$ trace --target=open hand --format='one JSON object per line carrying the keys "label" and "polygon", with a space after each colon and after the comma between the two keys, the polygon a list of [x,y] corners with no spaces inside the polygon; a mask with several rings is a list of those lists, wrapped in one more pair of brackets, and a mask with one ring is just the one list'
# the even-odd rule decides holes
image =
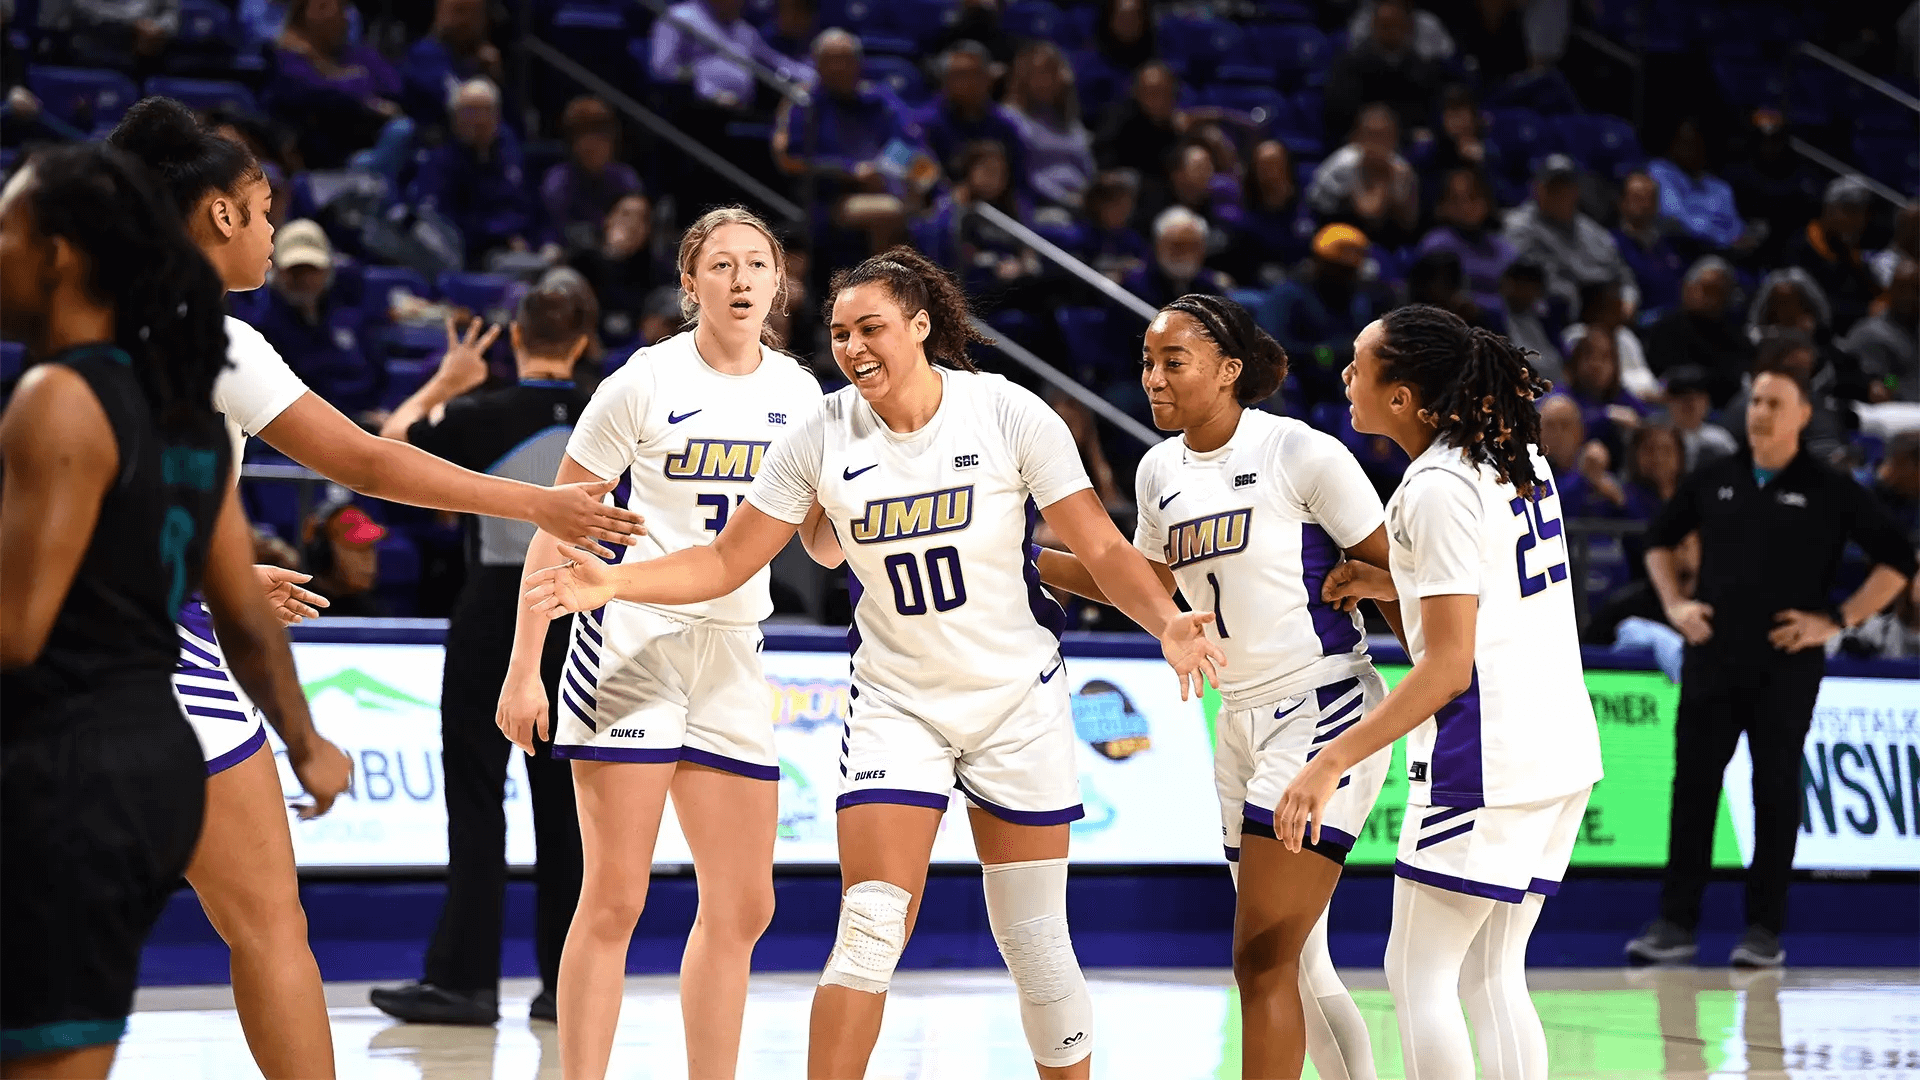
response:
{"label": "open hand", "polygon": [[1334,605],[1337,610],[1349,612],[1355,609],[1360,600],[1393,601],[1399,599],[1390,573],[1370,564],[1349,559],[1337,564],[1323,581],[1321,600]]}
{"label": "open hand", "polygon": [[1304,836],[1314,844],[1319,844],[1324,809],[1337,789],[1341,773],[1332,767],[1328,755],[1322,754],[1304,766],[1289,785],[1275,809],[1273,823],[1276,838],[1291,852],[1297,853],[1302,850]]}
{"label": "open hand", "polygon": [[1824,647],[1828,640],[1840,632],[1840,628],[1828,615],[1792,609],[1775,613],[1775,627],[1769,633],[1769,641],[1775,648],[1790,652],[1799,652],[1807,649]]}
{"label": "open hand", "polygon": [[1216,643],[1207,637],[1203,626],[1214,621],[1216,616],[1209,612],[1185,612],[1176,615],[1169,621],[1159,636],[1164,656],[1179,677],[1182,701],[1201,697],[1208,683],[1219,686],[1218,669],[1226,666],[1225,656]]}
{"label": "open hand", "polygon": [[319,615],[319,610],[330,606],[330,601],[322,595],[298,587],[311,580],[311,575],[268,564],[256,564],[254,569],[265,593],[269,607],[283,626],[294,625]]}
{"label": "open hand", "polygon": [[449,315],[446,319],[447,347],[435,376],[451,385],[454,397],[478,387],[488,378],[488,367],[484,354],[502,332],[499,324],[488,325],[482,318],[473,317],[462,332],[457,328],[455,316]]}
{"label": "open hand", "polygon": [[496,714],[497,726],[513,745],[530,755],[535,753],[535,733],[541,741],[549,740],[549,702],[545,688],[537,674],[530,677],[510,673],[501,693]]}
{"label": "open hand", "polygon": [[527,610],[553,620],[570,613],[597,610],[615,597],[616,588],[611,568],[581,548],[561,545],[560,551],[569,560],[561,565],[543,569],[528,575],[523,583]]}
{"label": "open hand", "polygon": [[526,519],[563,543],[577,545],[596,555],[611,559],[615,553],[600,542],[629,547],[646,531],[643,517],[635,512],[602,501],[617,483],[617,478],[539,489]]}

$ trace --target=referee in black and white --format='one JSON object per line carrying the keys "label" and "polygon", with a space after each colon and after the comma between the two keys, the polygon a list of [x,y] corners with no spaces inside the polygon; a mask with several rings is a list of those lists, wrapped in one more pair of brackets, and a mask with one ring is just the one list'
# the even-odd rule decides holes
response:
{"label": "referee in black and white", "polygon": [[[470,517],[467,579],[449,622],[441,703],[444,783],[449,851],[447,899],[426,954],[421,981],[371,992],[372,1004],[403,1021],[490,1025],[497,1020],[506,875],[504,785],[513,748],[495,725],[495,709],[512,648],[526,548],[534,527],[502,518]],[[551,271],[521,302],[510,332],[518,379],[513,385],[476,392],[488,375],[484,353],[501,328],[482,331],[477,318],[461,333],[449,322],[449,349],[433,379],[392,414],[382,432],[469,468],[545,485],[556,473],[573,427],[590,399],[574,382],[574,371],[597,321],[597,306],[586,282],[570,270]],[[542,989],[529,1008],[533,1019],[554,1020],[559,961],[581,888],[582,852],[570,768],[543,743],[525,760],[537,843],[535,944]],[[547,639],[541,672],[552,705],[565,655],[568,627],[556,619]]]}
{"label": "referee in black and white", "polygon": [[[1841,630],[1864,622],[1898,595],[1915,569],[1914,553],[1894,521],[1870,494],[1844,473],[1814,458],[1799,444],[1812,412],[1807,383],[1797,371],[1765,371],[1754,378],[1746,421],[1748,450],[1702,466],[1688,477],[1648,530],[1646,567],[1670,622],[1687,639],[1677,723],[1669,850],[1659,917],[1626,948],[1634,963],[1683,964],[1694,961],[1702,897],[1707,882],[1723,773],[1743,732],[1751,755],[1754,844],[1745,893],[1747,931],[1729,959],[1737,967],[1778,967],[1786,960],[1780,937],[1800,821],[1802,752],[1825,667],[1825,643]],[[1874,565],[1865,582],[1838,607],[1830,601],[1847,542],[1857,543]],[[1701,557],[1696,600],[1685,599],[1677,584],[1673,548],[1698,529]]]}

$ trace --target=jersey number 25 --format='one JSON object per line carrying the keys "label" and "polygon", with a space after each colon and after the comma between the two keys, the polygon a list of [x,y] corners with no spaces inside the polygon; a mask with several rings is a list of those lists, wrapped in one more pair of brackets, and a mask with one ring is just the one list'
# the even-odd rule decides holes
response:
{"label": "jersey number 25", "polygon": [[[1514,514],[1523,519],[1528,531],[1520,535],[1516,543],[1516,563],[1522,599],[1547,589],[1549,581],[1556,584],[1566,581],[1568,575],[1562,521],[1558,518],[1546,518],[1541,507],[1541,500],[1553,494],[1551,480],[1542,480],[1536,484],[1530,500],[1515,496],[1509,504]],[[1560,539],[1560,560],[1548,566],[1543,573],[1529,574],[1527,567],[1527,552],[1539,545],[1554,539]]]}

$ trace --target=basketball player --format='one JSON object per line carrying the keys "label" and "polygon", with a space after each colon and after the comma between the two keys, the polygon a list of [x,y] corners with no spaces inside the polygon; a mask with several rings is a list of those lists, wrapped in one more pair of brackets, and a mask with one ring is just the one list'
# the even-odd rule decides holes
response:
{"label": "basketball player", "polygon": [[1480,1075],[1505,1080],[1549,1076],[1546,1041],[1525,982],[1525,948],[1545,897],[1559,890],[1592,787],[1602,774],[1597,732],[1583,677],[1558,497],[1538,444],[1537,399],[1548,390],[1524,350],[1437,307],[1413,305],[1395,310],[1362,331],[1344,376],[1356,431],[1389,437],[1414,459],[1387,507],[1391,576],[1357,562],[1335,572],[1331,594],[1401,600],[1412,669],[1379,706],[1337,738],[1294,779],[1276,812],[1275,832],[1292,850],[1323,837],[1340,776],[1408,732],[1409,795],[1396,864],[1394,919],[1385,960],[1410,1080],[1474,1076],[1474,1053],[1458,1002],[1464,1000],[1478,1036]]}
{"label": "basketball player", "polygon": [[968,797],[991,925],[1019,991],[1023,1026],[1043,1078],[1088,1077],[1093,1037],[1090,996],[1073,954],[1064,912],[1069,823],[1083,815],[1078,792],[1072,719],[1057,641],[1065,613],[1042,590],[1027,548],[1039,515],[1078,552],[1102,590],[1142,625],[1155,627],[1186,692],[1199,689],[1221,655],[1200,629],[1213,615],[1180,613],[1144,561],[1118,533],[1094,494],[1064,422],[1034,394],[973,368],[965,349],[975,335],[964,295],[951,275],[909,248],[896,248],[837,275],[829,284],[835,362],[851,382],[772,448],[749,492],[715,542],[652,561],[609,568],[570,550],[571,562],[530,576],[529,608],[550,614],[595,609],[614,597],[636,603],[698,603],[730,592],[757,575],[820,506],[840,539],[856,585],[853,674],[838,822],[844,894],[837,938],[813,1002],[808,1071],[816,1079],[861,1076],[878,1034],[885,994],[907,939],[941,817],[956,787]]}
{"label": "basketball player", "polygon": [[318,750],[288,647],[251,573],[251,537],[230,480],[230,445],[209,399],[225,354],[223,287],[183,231],[171,204],[136,160],[98,144],[50,150],[16,173],[0,198],[0,315],[7,338],[23,341],[39,362],[22,378],[0,424],[5,480],[0,510],[0,793],[0,1074],[9,1077],[105,1077],[131,1009],[143,943],[186,867],[201,828],[205,782],[199,747],[168,682],[177,654],[172,616],[204,579],[214,619],[234,648],[235,674],[283,731],[319,813],[348,782],[349,764],[337,750]]}
{"label": "basketball player", "polygon": [[[563,1073],[570,1080],[604,1076],[618,1023],[628,944],[646,898],[655,841],[669,792],[694,860],[701,902],[680,970],[689,1077],[702,1080],[734,1076],[753,949],[771,917],[779,771],[758,624],[773,611],[765,569],[699,603],[601,605],[575,618],[554,727],[539,669],[547,626],[538,614],[522,613],[497,716],[501,731],[530,754],[552,734],[552,756],[572,760],[584,865],[580,899],[560,958],[558,1006]],[[625,552],[625,562],[646,565],[672,552],[709,545],[737,510],[771,443],[818,411],[819,383],[794,358],[777,350],[765,322],[785,308],[786,254],[765,223],[746,210],[725,207],[705,214],[686,231],[679,248],[683,312],[695,327],[637,352],[599,387],[570,438],[555,483],[617,479],[616,500],[648,518],[648,541]],[[528,571],[560,561],[555,539],[542,531],[526,549]],[[822,530],[818,510],[810,514],[809,538]]]}
{"label": "basketball player", "polygon": [[[1298,1076],[1309,1048],[1320,1076],[1370,1080],[1374,1074],[1367,1029],[1327,953],[1325,910],[1349,851],[1381,789],[1392,751],[1383,747],[1341,779],[1321,840],[1299,855],[1274,840],[1271,812],[1285,786],[1318,749],[1385,696],[1385,687],[1368,659],[1361,617],[1321,599],[1322,584],[1343,555],[1385,568],[1388,550],[1379,498],[1352,455],[1334,438],[1293,420],[1251,408],[1275,393],[1286,374],[1287,355],[1239,303],[1196,293],[1181,297],[1159,311],[1145,335],[1142,380],[1158,428],[1184,433],[1149,450],[1136,473],[1136,542],[1170,594],[1177,587],[1193,608],[1214,612],[1213,633],[1228,660],[1215,761],[1226,853],[1239,887],[1234,963],[1243,1019],[1242,1072],[1248,1078]],[[1077,558],[1065,552],[1040,552],[1042,582],[1104,602]]]}
{"label": "basketball player", "polygon": [[[279,779],[256,712],[244,697],[215,708],[194,699],[227,683],[225,657],[195,599],[181,610],[179,690],[205,750],[208,769],[206,828],[187,874],[212,924],[232,949],[232,983],[241,1022],[257,1065],[270,1079],[332,1075],[332,1047],[320,976],[309,947]],[[257,435],[298,462],[362,494],[438,509],[529,520],[585,541],[627,542],[638,517],[599,501],[610,485],[553,489],[464,470],[413,447],[368,433],[309,390],[256,330],[231,317],[226,321],[229,365],[213,386],[213,405],[226,417],[238,460],[245,437]],[[206,128],[184,105],[166,98],[148,98],[131,109],[108,140],[148,164],[181,209],[187,230],[229,290],[257,289],[265,279],[272,248],[268,182],[248,150]]]}

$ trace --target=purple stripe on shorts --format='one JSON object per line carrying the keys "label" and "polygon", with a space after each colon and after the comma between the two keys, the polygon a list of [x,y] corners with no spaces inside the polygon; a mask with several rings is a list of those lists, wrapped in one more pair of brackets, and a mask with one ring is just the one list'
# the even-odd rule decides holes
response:
{"label": "purple stripe on shorts", "polygon": [[1562,882],[1537,878],[1532,879],[1527,891],[1544,896],[1555,896],[1561,888]]}
{"label": "purple stripe on shorts", "polygon": [[239,764],[250,757],[267,743],[264,728],[260,728],[240,745],[206,762],[208,776],[212,776]]}
{"label": "purple stripe on shorts", "polygon": [[1246,819],[1269,828],[1273,828],[1273,811],[1268,808],[1261,807],[1251,803],[1243,803],[1243,817]]}
{"label": "purple stripe on shorts", "polygon": [[576,620],[576,625],[580,628],[583,634],[592,639],[595,644],[604,645],[602,636],[595,628],[592,622],[586,619]]}
{"label": "purple stripe on shorts", "polygon": [[836,811],[842,811],[852,806],[866,804],[886,804],[919,806],[944,811],[951,800],[947,794],[895,788],[864,788],[840,794],[836,801]]}
{"label": "purple stripe on shorts", "polygon": [[1223,848],[1226,860],[1230,862],[1236,863],[1240,861],[1240,847],[1224,846]]}
{"label": "purple stripe on shorts", "polygon": [[177,625],[205,641],[217,641],[210,614],[200,594],[196,593],[181,607],[176,616]]}
{"label": "purple stripe on shorts", "polygon": [[567,684],[590,709],[597,709],[597,701],[593,694],[580,685],[572,672],[563,672],[564,677]]}
{"label": "purple stripe on shorts", "polygon": [[572,698],[567,689],[563,687],[560,691],[559,696],[563,704],[569,708],[583,724],[587,726],[590,731],[597,733],[597,725],[589,711],[584,709],[576,702]]}
{"label": "purple stripe on shorts", "polygon": [[231,691],[217,688],[202,687],[189,684],[175,686],[176,692],[184,696],[204,697],[237,702],[239,697]]}
{"label": "purple stripe on shorts", "polygon": [[187,705],[184,710],[188,715],[209,718],[245,722],[249,721],[251,717],[239,712],[195,705]]}
{"label": "purple stripe on shorts", "polygon": [[586,666],[580,653],[572,651],[568,658],[569,664],[587,686],[597,688],[597,677]]}
{"label": "purple stripe on shorts", "polygon": [[1394,871],[1397,876],[1436,888],[1511,903],[1519,903],[1524,899],[1525,890],[1518,889],[1442,874],[1412,866],[1402,861],[1396,861]]}
{"label": "purple stripe on shorts", "polygon": [[1329,742],[1336,738],[1347,729],[1360,721],[1361,717],[1356,717],[1336,727],[1330,728],[1316,735],[1311,741],[1311,745],[1318,745]]}
{"label": "purple stripe on shorts", "polygon": [[1471,831],[1476,823],[1472,819],[1438,834],[1421,839],[1416,844],[1416,852],[1441,843]]}
{"label": "purple stripe on shorts", "polygon": [[1342,552],[1323,528],[1314,524],[1302,524],[1301,555],[1304,587],[1312,623],[1325,655],[1337,655],[1350,652],[1362,641],[1358,612],[1342,612],[1320,598],[1325,579],[1342,558]]}
{"label": "purple stripe on shorts", "polygon": [[[1350,678],[1316,689],[1316,698],[1319,709],[1323,712],[1331,708],[1343,698],[1359,687],[1358,678]],[[1357,708],[1365,702],[1363,695],[1348,703],[1347,708]],[[1336,717],[1325,716],[1317,723],[1324,724]],[[1345,712],[1344,708],[1339,712]]]}
{"label": "purple stripe on shorts", "polygon": [[1484,783],[1482,767],[1480,698],[1476,667],[1467,690],[1435,713],[1436,733],[1432,758],[1432,774],[1429,801],[1432,805],[1475,807],[1484,805]]}
{"label": "purple stripe on shorts", "polygon": [[552,753],[553,758],[629,763],[673,763],[681,760],[683,751],[680,747],[660,748],[603,747],[598,746],[553,744]]}
{"label": "purple stripe on shorts", "polygon": [[1467,812],[1474,808],[1468,807],[1453,807],[1444,809],[1436,813],[1430,814],[1422,819],[1420,825],[1422,829],[1437,825]]}
{"label": "purple stripe on shorts", "polygon": [[1336,790],[1342,789],[1346,787],[1350,784],[1352,779],[1351,775],[1344,775],[1336,785]]}
{"label": "purple stripe on shorts", "polygon": [[209,667],[217,668],[221,666],[220,658],[195,643],[184,636],[179,636],[179,642],[183,650]]}
{"label": "purple stripe on shorts", "polygon": [[576,635],[573,642],[573,650],[575,654],[583,656],[597,669],[600,662],[597,651],[581,636]]}
{"label": "purple stripe on shorts", "polygon": [[766,781],[779,781],[781,774],[778,765],[763,765],[692,747],[682,747],[681,753],[683,761],[722,770],[752,779]]}
{"label": "purple stripe on shorts", "polygon": [[[1337,847],[1344,852],[1350,852],[1356,842],[1356,837],[1341,830],[1322,824],[1320,847]],[[1307,837],[1311,838],[1310,830]]]}
{"label": "purple stripe on shorts", "polygon": [[175,669],[175,676],[186,676],[224,682],[230,681],[229,676],[222,669],[201,667],[182,662]]}

